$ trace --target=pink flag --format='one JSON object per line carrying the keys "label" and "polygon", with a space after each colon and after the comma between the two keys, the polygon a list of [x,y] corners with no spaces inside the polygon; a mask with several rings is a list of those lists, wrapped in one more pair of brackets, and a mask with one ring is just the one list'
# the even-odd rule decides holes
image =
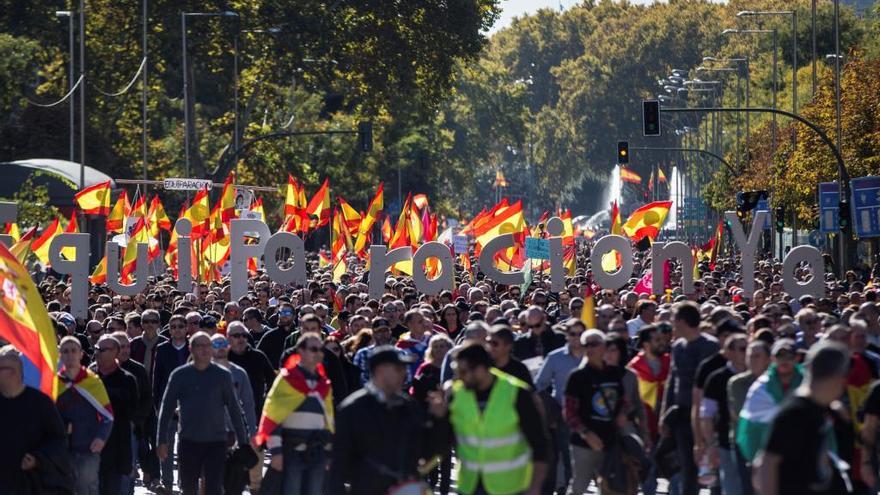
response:
{"label": "pink flag", "polygon": [[[636,294],[652,294],[653,270],[649,269],[645,271],[643,276],[637,283],[633,290]],[[664,290],[671,287],[670,276],[669,261],[664,262],[663,273],[663,282]]]}

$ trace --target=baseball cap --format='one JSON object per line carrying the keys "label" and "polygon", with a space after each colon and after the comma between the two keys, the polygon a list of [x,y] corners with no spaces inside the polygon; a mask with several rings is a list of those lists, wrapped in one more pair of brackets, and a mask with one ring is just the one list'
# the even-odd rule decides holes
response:
{"label": "baseball cap", "polygon": [[56,318],[58,322],[66,326],[75,326],[76,322],[75,318],[70,313],[66,312],[59,312]]}
{"label": "baseball cap", "polygon": [[791,339],[779,339],[773,344],[771,352],[771,356],[776,357],[780,355],[786,354],[795,355],[795,342]]}
{"label": "baseball cap", "polygon": [[409,365],[415,361],[415,356],[409,353],[400,350],[390,345],[383,345],[375,348],[371,353],[369,357],[369,367],[371,371],[380,365],[385,364]]}

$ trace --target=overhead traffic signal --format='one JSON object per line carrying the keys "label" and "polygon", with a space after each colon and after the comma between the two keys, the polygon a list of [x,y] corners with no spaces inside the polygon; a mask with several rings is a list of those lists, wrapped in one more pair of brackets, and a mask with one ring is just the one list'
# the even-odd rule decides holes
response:
{"label": "overhead traffic signal", "polygon": [[622,165],[629,163],[629,149],[627,141],[619,141],[617,145],[617,164]]}
{"label": "overhead traffic signal", "polygon": [[643,134],[646,136],[658,136],[661,134],[660,125],[660,102],[657,100],[645,100],[643,103]]}
{"label": "overhead traffic signal", "polygon": [[782,233],[784,230],[785,221],[784,223],[785,210],[783,206],[779,206],[775,208],[775,228],[778,233]]}
{"label": "overhead traffic signal", "polygon": [[358,125],[358,149],[363,152],[371,152],[373,148],[372,123],[368,121],[366,122],[360,122]]}
{"label": "overhead traffic signal", "polygon": [[838,215],[838,224],[841,232],[847,231],[850,227],[850,217],[851,219],[850,205],[848,200],[844,199],[839,202]]}

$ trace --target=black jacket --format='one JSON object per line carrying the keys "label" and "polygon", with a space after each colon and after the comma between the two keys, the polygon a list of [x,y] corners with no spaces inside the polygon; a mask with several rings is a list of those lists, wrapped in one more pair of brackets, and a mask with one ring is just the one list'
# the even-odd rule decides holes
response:
{"label": "black jacket", "polygon": [[539,341],[542,347],[540,355],[545,357],[551,352],[565,345],[566,343],[566,337],[564,333],[545,328],[543,332],[538,336],[530,330],[515,340],[513,347],[513,355],[521,361],[539,356],[538,347]]}
{"label": "black jacket", "polygon": [[256,418],[260,418],[262,411],[265,398],[275,379],[275,370],[264,353],[255,349],[248,345],[244,353],[240,354],[230,351],[228,357],[230,362],[241,367],[246,371],[252,388],[256,413]]}
{"label": "black jacket", "polygon": [[[114,371],[107,375],[102,375],[98,373],[108,394],[113,411],[114,419],[110,435],[101,453],[101,460],[100,471],[104,473],[129,474],[133,468],[132,445],[132,419],[138,408],[138,390],[136,378],[119,366]],[[97,373],[97,366],[93,364],[91,368]]]}
{"label": "black jacket", "polygon": [[[437,427],[420,405],[407,396],[396,395],[390,403],[380,401],[368,386],[350,395],[341,405],[336,418],[336,431],[330,471],[327,477],[329,495],[374,495],[386,493],[389,488],[400,482],[419,478],[417,471],[419,459],[427,459],[443,451],[448,433],[445,428]],[[344,483],[350,483],[350,490],[345,490]]]}
{"label": "black jacket", "polygon": [[170,340],[159,345],[157,349],[153,366],[153,396],[157,411],[172,371],[186,363],[189,356],[189,349],[186,345],[179,353]]}
{"label": "black jacket", "polygon": [[154,413],[152,392],[152,388],[149,381],[146,370],[143,365],[129,358],[127,361],[120,363],[121,367],[136,379],[138,396],[137,407],[133,414],[132,420],[137,430],[141,431],[147,419]]}

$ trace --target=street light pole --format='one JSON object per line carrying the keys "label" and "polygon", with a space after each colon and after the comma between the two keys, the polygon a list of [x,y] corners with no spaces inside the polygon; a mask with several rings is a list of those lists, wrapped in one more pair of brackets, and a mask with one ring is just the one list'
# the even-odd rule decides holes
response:
{"label": "street light pole", "polygon": [[[75,45],[74,34],[74,17],[72,11],[56,11],[55,15],[59,18],[67,17],[68,21],[69,39],[69,57],[68,86],[68,92],[72,91],[74,83],[75,63],[75,56],[74,49]],[[72,95],[69,101],[69,161],[74,163],[75,155],[75,133],[74,129],[75,123],[75,104]]]}
{"label": "street light pole", "polygon": [[[144,60],[142,78],[142,170],[143,180],[148,180],[148,43],[148,0],[143,0],[142,5],[142,50]],[[146,196],[146,184],[143,189]]]}
{"label": "street light pole", "polygon": [[86,86],[85,81],[85,23],[84,0],[80,0],[79,5],[79,25],[80,30],[79,47],[80,51],[79,55],[81,84],[78,90],[80,98],[80,179],[79,183],[80,189],[85,188],[85,90]]}

